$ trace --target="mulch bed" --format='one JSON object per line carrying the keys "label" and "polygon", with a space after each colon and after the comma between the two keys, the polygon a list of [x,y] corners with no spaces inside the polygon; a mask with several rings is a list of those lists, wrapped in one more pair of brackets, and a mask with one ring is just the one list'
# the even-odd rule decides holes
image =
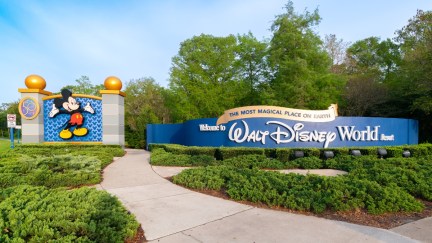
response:
{"label": "mulch bed", "polygon": [[135,236],[133,237],[135,238],[125,240],[125,243],[140,243],[147,242],[147,241],[144,235],[144,231],[142,229],[141,225],[140,225],[137,230],[137,232]]}

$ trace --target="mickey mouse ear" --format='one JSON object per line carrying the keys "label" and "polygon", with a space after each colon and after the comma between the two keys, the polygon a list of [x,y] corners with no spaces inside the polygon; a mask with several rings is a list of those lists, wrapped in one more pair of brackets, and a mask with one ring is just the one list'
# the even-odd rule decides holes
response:
{"label": "mickey mouse ear", "polygon": [[72,92],[71,91],[67,89],[62,89],[64,90],[61,90],[62,97],[65,99],[68,99],[72,94]]}

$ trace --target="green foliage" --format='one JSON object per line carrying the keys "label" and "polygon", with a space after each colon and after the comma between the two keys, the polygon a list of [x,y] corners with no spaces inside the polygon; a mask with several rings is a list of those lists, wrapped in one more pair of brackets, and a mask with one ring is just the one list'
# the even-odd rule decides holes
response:
{"label": "green foliage", "polygon": [[4,188],[23,184],[36,185],[42,185],[50,188],[61,187],[74,187],[82,185],[96,184],[101,181],[101,169],[112,162],[114,156],[122,156],[124,153],[120,146],[102,145],[78,145],[74,146],[66,145],[19,145],[15,149],[0,153],[0,188]]}
{"label": "green foliage", "polygon": [[264,155],[260,154],[250,154],[248,155],[242,155],[223,160],[221,163],[222,165],[231,166],[238,168],[252,168],[273,169],[282,169],[286,168],[285,164],[279,161],[279,160],[268,158]]}
{"label": "green foliage", "polygon": [[27,155],[23,155],[13,160],[5,159],[0,160],[0,188],[4,188],[12,186],[24,184],[35,185],[41,185],[52,188],[57,187],[71,186],[72,187],[88,184],[95,184],[101,181],[100,173],[101,169],[101,162],[96,157],[65,155],[55,155],[51,157],[37,157],[33,158]]}
{"label": "green foliage", "polygon": [[176,154],[167,152],[162,148],[154,148],[152,151],[151,159],[150,163],[153,165],[166,166],[206,166],[210,165],[215,164],[215,160],[213,156],[203,155]]}
{"label": "green foliage", "polygon": [[[275,149],[277,159],[265,157],[263,150],[236,148],[230,153],[228,148],[220,148],[231,157],[217,162],[218,167],[212,166],[185,171],[174,177],[174,182],[191,188],[209,190],[224,190],[232,199],[263,203],[273,206],[282,206],[292,209],[319,212],[326,210],[342,210],[365,209],[374,214],[379,214],[387,212],[412,211],[421,211],[423,206],[416,198],[432,201],[432,147],[429,143],[421,145],[386,147],[388,154],[384,159],[377,158],[377,147],[364,147],[359,149],[363,156],[349,156],[349,150],[358,148],[338,148],[332,149],[337,156],[333,159],[321,160],[319,156],[321,151],[316,149],[296,149],[304,152],[307,157],[292,159],[293,149]],[[348,171],[348,175],[334,177],[304,176],[292,174],[284,175],[277,172],[271,172],[259,170],[259,169],[276,169],[295,168],[312,169],[327,168]],[[402,152],[406,150],[410,151],[415,156],[408,158],[402,158]],[[154,150],[167,153],[162,147]]]}
{"label": "green foliage", "polygon": [[196,168],[192,170],[188,169],[183,171],[180,176],[173,176],[173,182],[177,184],[186,186],[190,188],[205,190],[221,190],[224,185],[226,183],[224,179],[223,172],[228,173],[230,170],[224,170],[225,167],[221,166],[217,167],[212,167],[204,167]]}
{"label": "green foliage", "polygon": [[306,11],[302,14],[298,14],[294,10],[293,4],[290,0],[285,7],[286,12],[277,16],[271,27],[273,34],[270,43],[268,60],[273,74],[273,78],[270,83],[271,91],[273,96],[269,99],[268,103],[281,106],[288,107],[317,109],[326,108],[332,103],[336,103],[343,85],[342,80],[333,76],[329,71],[331,63],[328,55],[322,48],[322,42],[318,35],[313,31],[313,27],[319,23],[321,19],[316,9],[313,13]]}
{"label": "green foliage", "polygon": [[0,143],[0,153],[3,152],[8,151],[10,148],[10,141],[8,140],[2,140],[1,138]]}
{"label": "green foliage", "polygon": [[125,139],[128,147],[137,148],[144,148],[146,140],[145,136],[146,130],[146,125],[150,123],[166,123],[170,121],[170,113],[165,104],[166,102],[166,93],[165,89],[156,83],[154,79],[150,78],[140,78],[142,79],[132,80],[126,83],[125,93],[128,95],[125,98]]}
{"label": "green foliage", "polygon": [[0,242],[7,242],[124,242],[124,239],[133,237],[138,227],[138,223],[135,221],[134,216],[129,214],[122,206],[118,200],[106,192],[84,187],[79,189],[69,190],[61,189],[49,190],[43,187],[23,186],[18,186],[0,190]]}
{"label": "green foliage", "polygon": [[177,55],[173,57],[170,80],[170,88],[173,92],[172,99],[170,104],[175,112],[175,120],[182,121],[195,118],[210,117],[217,117],[225,110],[236,106],[236,101],[241,93],[242,89],[242,85],[239,81],[236,56],[237,46],[237,39],[233,34],[226,37],[216,37],[209,35],[201,34],[185,41],[180,44],[180,49]]}
{"label": "green foliage", "polygon": [[216,158],[219,160],[223,160],[239,156],[244,155],[254,154],[257,155],[264,155],[264,151],[266,151],[262,148],[257,148],[237,147],[232,147],[228,148],[224,147],[220,147],[222,148],[219,148],[220,158]]}
{"label": "green foliage", "polygon": [[383,186],[374,181],[349,176],[325,177],[310,175],[305,176],[293,174],[283,174],[276,172],[261,171],[256,169],[244,169],[221,166],[185,170],[173,178],[174,183],[196,189],[206,189],[219,190],[223,188],[229,196],[235,200],[264,203],[270,206],[282,206],[290,209],[312,211],[319,213],[327,209],[331,210],[340,211],[365,208],[371,213],[376,214],[387,212],[410,211],[419,211],[423,210],[423,205],[401,188],[393,184],[387,186]]}
{"label": "green foliage", "polygon": [[71,93],[78,94],[84,94],[97,96],[101,96],[99,91],[105,89],[104,85],[101,84],[97,85],[93,85],[90,80],[88,76],[82,76],[74,81],[78,84],[74,85],[68,85],[63,87],[62,89],[68,89],[73,92]]}
{"label": "green foliage", "polygon": [[120,146],[116,145],[82,145],[58,144],[49,145],[43,144],[27,144],[16,146],[14,150],[10,150],[6,153],[0,153],[0,159],[4,156],[18,155],[25,154],[34,158],[43,156],[45,157],[49,157],[57,155],[66,154],[78,155],[87,156],[95,156],[100,160],[102,169],[112,162],[113,157],[119,157],[123,156],[125,152]]}
{"label": "green foliage", "polygon": [[151,144],[150,147],[150,151],[151,151],[155,148],[162,148],[166,151],[175,154],[200,155],[215,156],[217,148],[215,147],[206,147],[190,146],[186,146],[175,144]]}
{"label": "green foliage", "polygon": [[296,163],[301,169],[318,169],[323,168],[323,160],[317,157],[305,157],[301,158],[298,158],[292,161],[292,163]]}
{"label": "green foliage", "polygon": [[68,144],[50,145],[32,144],[34,145],[21,145],[12,150],[5,151],[0,153],[0,229],[0,242],[123,242],[127,238],[133,237],[138,227],[137,221],[124,209],[119,201],[106,192],[84,187],[77,189],[66,189],[84,185],[100,183],[101,177],[101,169],[112,161],[114,156],[121,156],[125,153],[120,146],[102,145],[72,145]]}

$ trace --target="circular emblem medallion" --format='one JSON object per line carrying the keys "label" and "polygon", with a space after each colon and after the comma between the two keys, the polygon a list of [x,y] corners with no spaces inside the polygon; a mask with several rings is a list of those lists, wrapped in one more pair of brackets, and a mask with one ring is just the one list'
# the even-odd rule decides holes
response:
{"label": "circular emblem medallion", "polygon": [[18,108],[22,118],[29,120],[33,119],[38,115],[40,111],[40,107],[38,103],[34,98],[30,97],[25,97],[21,99],[21,100]]}

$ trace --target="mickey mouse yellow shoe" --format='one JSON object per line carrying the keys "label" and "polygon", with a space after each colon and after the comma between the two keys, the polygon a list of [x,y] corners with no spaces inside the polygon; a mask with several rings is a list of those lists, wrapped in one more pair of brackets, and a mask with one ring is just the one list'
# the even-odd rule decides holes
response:
{"label": "mickey mouse yellow shoe", "polygon": [[71,132],[67,129],[65,129],[61,131],[59,135],[61,137],[59,138],[66,139],[70,139],[72,136],[72,132]]}
{"label": "mickey mouse yellow shoe", "polygon": [[88,129],[86,128],[76,128],[73,132],[74,135],[79,136],[84,136],[88,133]]}

